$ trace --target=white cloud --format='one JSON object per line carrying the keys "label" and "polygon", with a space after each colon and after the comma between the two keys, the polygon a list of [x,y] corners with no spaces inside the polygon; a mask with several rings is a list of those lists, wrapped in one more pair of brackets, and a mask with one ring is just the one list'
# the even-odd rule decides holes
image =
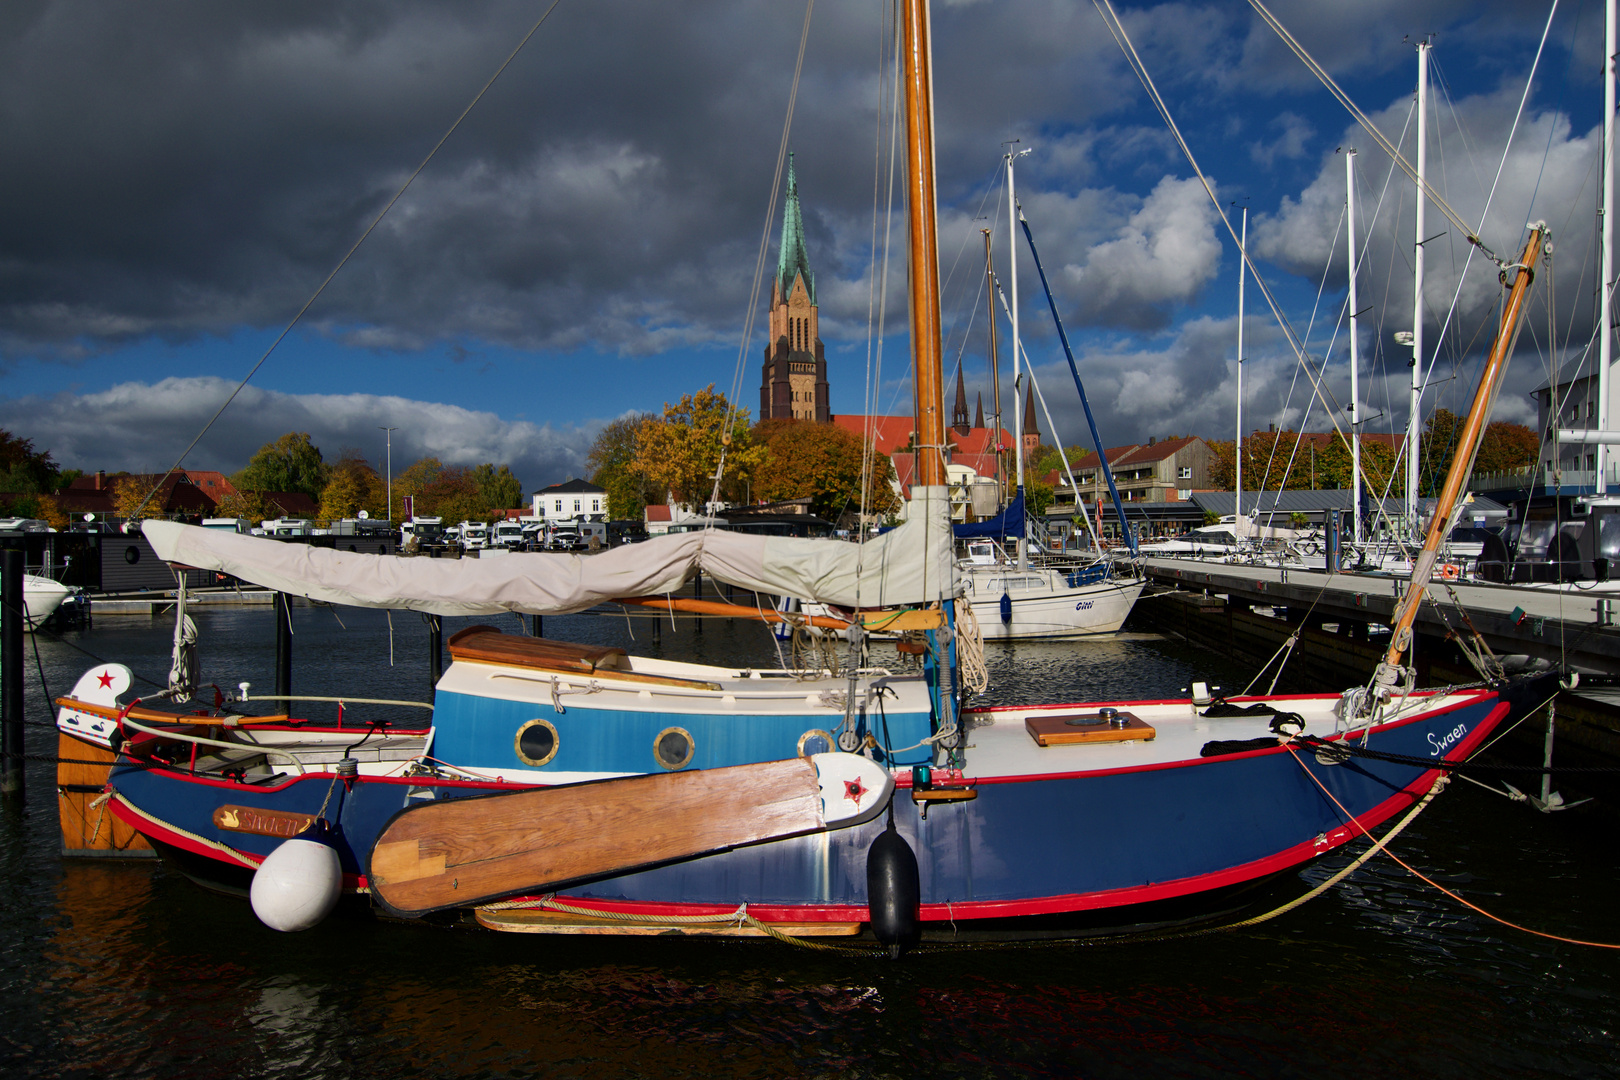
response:
{"label": "white cloud", "polygon": [[[486,462],[509,465],[528,490],[584,474],[586,456],[600,421],[569,429],[503,420],[492,413],[380,394],[296,395],[247,387],[187,459],[185,467],[233,472],[241,468],[258,448],[289,431],[306,431],[330,462],[345,448],[355,447],[383,471],[385,439],[380,427],[392,425],[393,463],[396,474],[420,457],[435,456],[446,464],[469,466]],[[234,383],[214,377],[168,378],[152,385],[131,381],[94,394],[66,392],[48,397],[25,397],[0,401],[0,427],[49,447],[59,465],[90,471],[161,471],[169,467],[234,388]]]}
{"label": "white cloud", "polygon": [[1148,329],[1167,325],[1174,305],[1193,300],[1218,271],[1222,249],[1215,232],[1216,214],[1201,184],[1195,179],[1179,180],[1166,175],[1112,238],[1091,246],[1082,264],[1065,264],[1061,270],[1078,302],[1080,323]]}

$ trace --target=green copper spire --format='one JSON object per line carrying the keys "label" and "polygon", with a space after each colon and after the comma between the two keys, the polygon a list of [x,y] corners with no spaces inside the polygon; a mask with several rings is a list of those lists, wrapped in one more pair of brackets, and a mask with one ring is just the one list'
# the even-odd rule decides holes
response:
{"label": "green copper spire", "polygon": [[789,293],[795,277],[803,275],[812,305],[816,303],[815,277],[810,269],[805,248],[804,230],[797,189],[792,152],[790,154],[787,182],[787,194],[784,210],[783,227],[778,268],[778,278],[784,299]]}

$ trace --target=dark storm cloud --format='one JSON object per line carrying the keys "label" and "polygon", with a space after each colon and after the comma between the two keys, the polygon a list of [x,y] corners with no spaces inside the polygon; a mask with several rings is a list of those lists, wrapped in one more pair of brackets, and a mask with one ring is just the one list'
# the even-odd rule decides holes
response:
{"label": "dark storm cloud", "polygon": [[[0,346],[8,355],[64,355],[146,336],[173,339],[283,323],[323,278],[535,18],[535,3],[93,4],[66,1],[0,7],[0,190]],[[763,1],[686,5],[564,2],[309,313],[312,324],[356,344],[410,348],[436,340],[478,338],[526,348],[570,348],[587,342],[633,352],[733,336],[743,317],[799,33],[798,6]],[[944,5],[936,15],[941,125],[940,185],[946,200],[978,197],[1002,142],[1058,117],[1071,128],[1120,100],[1112,47],[1089,8],[1029,3],[1010,13],[1004,5]],[[881,4],[822,4],[813,25],[793,135],[816,269],[824,280],[858,281],[868,263]],[[847,310],[828,310],[829,326],[865,315],[854,288]]]}

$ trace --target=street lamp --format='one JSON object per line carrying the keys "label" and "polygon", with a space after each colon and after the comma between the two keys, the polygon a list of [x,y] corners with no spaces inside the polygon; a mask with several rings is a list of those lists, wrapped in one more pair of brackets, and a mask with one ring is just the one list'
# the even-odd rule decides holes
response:
{"label": "street lamp", "polygon": [[399,429],[396,427],[379,427],[385,431],[386,445],[385,485],[387,505],[387,518],[390,528],[392,525],[391,476],[391,432]]}

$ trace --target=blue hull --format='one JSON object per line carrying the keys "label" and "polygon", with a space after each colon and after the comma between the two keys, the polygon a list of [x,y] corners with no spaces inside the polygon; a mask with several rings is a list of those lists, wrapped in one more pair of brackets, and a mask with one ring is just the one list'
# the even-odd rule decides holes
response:
{"label": "blue hull", "polygon": [[[989,920],[1115,910],[1242,887],[1304,864],[1361,833],[1346,815],[1368,828],[1406,808],[1430,786],[1432,769],[1357,758],[1343,764],[1322,765],[1309,752],[1276,749],[1128,769],[1035,777],[980,776],[973,800],[933,806],[925,815],[903,786],[894,796],[895,825],[918,856],[923,920]],[[221,804],[323,816],[335,824],[335,840],[348,884],[363,885],[367,854],[386,821],[421,795],[450,798],[514,789],[518,785],[360,779],[348,787],[330,774],[313,774],[273,788],[199,780],[176,770],[118,767],[111,784],[140,814],[115,802],[113,810],[159,842],[241,872],[280,844],[280,838],[218,829],[211,818]],[[885,823],[881,820],[857,828],[766,843],[591,882],[568,890],[568,897],[625,910],[673,913],[749,907],[761,918],[866,921],[866,852]],[[1378,749],[1423,758],[1461,756],[1479,744],[1508,710],[1496,697],[1487,697],[1376,729],[1372,742]]]}

